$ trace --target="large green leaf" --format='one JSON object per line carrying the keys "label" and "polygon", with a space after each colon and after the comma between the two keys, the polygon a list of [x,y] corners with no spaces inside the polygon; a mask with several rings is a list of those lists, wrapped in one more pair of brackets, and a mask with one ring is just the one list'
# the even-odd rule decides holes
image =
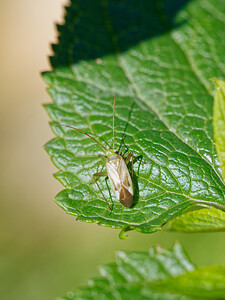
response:
{"label": "large green leaf", "polygon": [[[158,231],[165,222],[182,214],[186,209],[198,204],[206,204],[224,209],[225,201],[224,197],[225,187],[220,171],[213,137],[212,120],[212,87],[207,77],[223,76],[224,54],[224,40],[220,38],[224,30],[225,3],[221,1],[161,1],[118,1],[77,0],[72,2],[67,11],[65,26],[59,26],[59,44],[53,47],[55,54],[52,58],[53,71],[44,73],[44,77],[54,104],[45,105],[52,120],[52,128],[57,137],[47,144],[46,148],[54,163],[60,170],[55,176],[67,188],[57,195],[56,202],[69,213],[77,216],[77,219],[126,230],[133,229],[144,232]],[[132,151],[135,157],[134,170],[134,202],[131,208],[126,208],[116,201],[104,179],[100,179],[99,183],[104,194],[112,207],[110,215],[108,207],[92,179],[101,158],[95,155],[104,154],[102,150],[94,141],[74,130],[55,125],[59,123],[77,127],[95,136],[105,147],[112,147],[112,110],[114,91],[117,95],[115,118],[116,150],[119,150],[123,138],[123,154]],[[219,38],[220,42],[215,46]]]}
{"label": "large green leaf", "polygon": [[69,293],[68,296],[61,298],[63,300],[90,299],[118,299],[122,300],[131,299],[145,300],[149,299],[166,300],[178,300],[209,299],[218,300],[225,299],[225,266],[196,267],[191,263],[184,251],[179,244],[175,244],[172,250],[166,250],[159,247],[150,248],[148,253],[142,252],[118,252],[116,258],[116,262],[104,266],[100,268],[101,276],[98,278],[90,280],[88,286],[81,288]]}

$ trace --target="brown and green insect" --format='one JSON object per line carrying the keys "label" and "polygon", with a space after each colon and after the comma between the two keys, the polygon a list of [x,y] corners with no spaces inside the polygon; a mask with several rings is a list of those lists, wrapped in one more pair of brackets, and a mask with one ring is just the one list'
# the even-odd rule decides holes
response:
{"label": "brown and green insect", "polygon": [[129,172],[127,166],[132,157],[132,169],[133,167],[133,153],[129,153],[126,158],[121,156],[122,146],[120,149],[118,155],[114,150],[115,143],[114,126],[115,103],[116,99],[116,95],[115,93],[113,108],[113,149],[108,149],[100,143],[94,138],[85,132],[81,130],[71,126],[60,124],[56,124],[58,125],[68,127],[76,130],[84,134],[99,144],[106,154],[106,156],[103,156],[105,160],[106,172],[96,172],[93,176],[98,187],[104,199],[107,203],[111,212],[111,208],[102,191],[97,181],[98,177],[103,176],[108,176],[111,188],[116,198],[123,206],[128,207],[132,206],[133,196],[133,185],[131,177]]}

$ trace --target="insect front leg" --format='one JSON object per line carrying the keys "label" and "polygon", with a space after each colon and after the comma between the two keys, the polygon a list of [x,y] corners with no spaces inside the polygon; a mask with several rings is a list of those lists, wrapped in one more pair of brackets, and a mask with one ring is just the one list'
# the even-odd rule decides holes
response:
{"label": "insect front leg", "polygon": [[109,215],[111,211],[111,208],[102,191],[97,181],[98,179],[98,177],[105,177],[107,176],[107,172],[96,172],[98,173],[94,173],[93,176],[95,182],[103,197],[105,201],[109,207]]}

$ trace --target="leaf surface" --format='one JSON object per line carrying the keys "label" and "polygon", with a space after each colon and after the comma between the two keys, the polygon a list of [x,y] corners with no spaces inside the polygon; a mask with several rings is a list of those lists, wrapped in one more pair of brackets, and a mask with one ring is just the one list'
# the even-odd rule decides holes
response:
{"label": "leaf surface", "polygon": [[222,211],[218,209],[212,208],[210,209],[203,209],[191,211],[184,214],[174,219],[167,223],[165,227],[163,229],[171,231],[190,232],[212,232],[225,231],[225,212]]}
{"label": "leaf surface", "polygon": [[214,100],[213,121],[214,135],[216,143],[216,147],[221,167],[224,179],[225,177],[225,81],[224,81],[220,79],[213,79],[216,88]]}
{"label": "leaf surface", "polygon": [[118,299],[123,300],[127,299],[138,300],[152,299],[163,300],[186,300],[209,299],[220,300],[225,298],[225,276],[225,266],[196,267],[192,264],[181,246],[177,242],[171,250],[166,250],[159,247],[154,247],[150,248],[148,253],[142,252],[128,252],[118,251],[116,258],[116,262],[102,266],[100,269],[101,275],[97,278],[90,280],[88,285],[71,292],[65,297],[61,298],[63,300],[90,299]]}
{"label": "leaf surface", "polygon": [[[64,26],[59,26],[59,44],[52,46],[55,54],[51,59],[54,71],[44,73],[43,76],[48,85],[48,90],[54,102],[45,106],[52,121],[51,125],[56,137],[45,146],[53,162],[60,170],[55,176],[66,188],[56,196],[56,202],[67,212],[76,216],[79,221],[96,222],[102,225],[126,230],[133,229],[143,232],[153,232],[161,229],[161,226],[171,219],[182,214],[186,209],[198,204],[205,204],[224,209],[225,201],[224,197],[225,187],[222,178],[214,141],[212,124],[213,88],[207,77],[223,76],[224,54],[224,39],[217,47],[213,47],[220,34],[224,29],[224,19],[221,12],[225,12],[225,3],[221,1],[162,1],[160,5],[153,1],[103,1],[80,1],[76,0],[68,7]],[[105,154],[99,145],[89,138],[74,130],[56,125],[60,123],[78,128],[96,137],[98,141],[108,148],[112,148],[112,118],[113,96],[117,93],[115,117],[115,150],[118,152],[122,143],[122,155],[133,152],[135,157],[133,170],[134,200],[131,208],[125,208],[115,200],[107,180],[100,178],[98,182],[106,198],[112,207],[112,211],[109,215],[109,209],[97,187],[93,182],[92,175],[97,172],[99,161],[104,162],[98,155]]]}
{"label": "leaf surface", "polygon": [[162,283],[159,283],[158,288],[164,289],[173,293],[174,292],[189,296],[206,299],[225,299],[225,266],[209,266],[205,267],[196,268],[193,272],[187,272],[175,278],[171,278]]}

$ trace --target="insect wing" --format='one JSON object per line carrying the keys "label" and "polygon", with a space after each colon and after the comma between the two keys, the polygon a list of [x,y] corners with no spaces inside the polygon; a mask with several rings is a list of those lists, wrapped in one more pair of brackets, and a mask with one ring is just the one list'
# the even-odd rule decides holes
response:
{"label": "insect wing", "polygon": [[129,207],[132,205],[133,197],[133,189],[132,180],[126,164],[123,158],[122,160],[121,158],[119,170],[119,174],[121,174],[121,184],[120,197],[119,202],[120,200],[121,204],[127,207]]}
{"label": "insect wing", "polygon": [[109,160],[106,164],[107,172],[109,179],[111,187],[114,193],[117,200],[121,202],[121,204],[127,207],[130,207],[132,203],[133,197],[133,189],[131,177],[129,173],[128,169],[122,157],[118,157],[120,158]]}
{"label": "insect wing", "polygon": [[121,183],[119,175],[116,164],[113,160],[112,162],[107,162],[106,164],[107,172],[109,180],[111,187],[112,190],[117,200],[119,201],[119,192],[121,187]]}

